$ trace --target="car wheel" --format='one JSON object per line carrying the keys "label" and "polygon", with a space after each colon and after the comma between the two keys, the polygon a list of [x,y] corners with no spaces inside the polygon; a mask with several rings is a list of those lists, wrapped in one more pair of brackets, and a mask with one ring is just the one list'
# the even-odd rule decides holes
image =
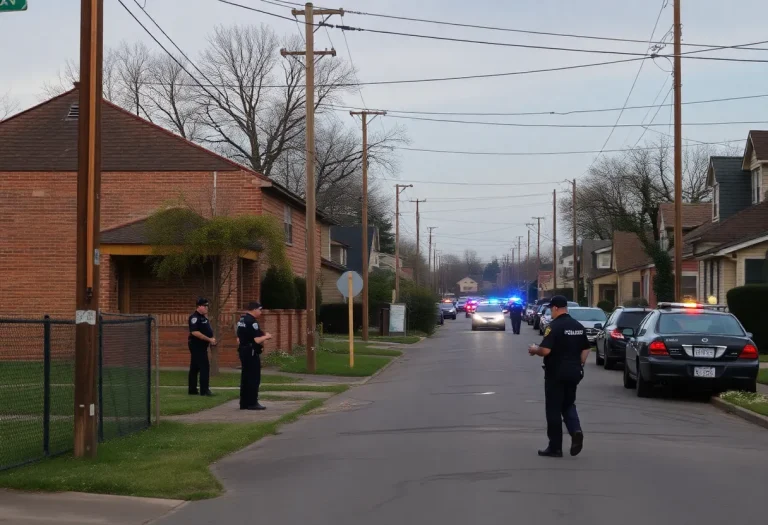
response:
{"label": "car wheel", "polygon": [[624,388],[629,389],[636,388],[636,381],[632,379],[629,373],[629,368],[625,363],[623,374],[623,382]]}
{"label": "car wheel", "polygon": [[506,324],[505,326],[503,326],[499,329],[502,331],[506,331]]}
{"label": "car wheel", "polygon": [[643,378],[641,369],[638,362],[636,365],[637,369],[636,380],[635,384],[636,388],[637,397],[648,398],[652,396],[653,384],[647,381]]}
{"label": "car wheel", "polygon": [[471,330],[473,331],[477,331],[477,327],[473,326],[472,326]]}
{"label": "car wheel", "polygon": [[757,391],[757,382],[758,381],[755,380],[751,381],[745,385],[744,391],[751,393],[756,393]]}
{"label": "car wheel", "polygon": [[609,359],[606,354],[603,360],[603,366],[605,370],[610,370],[614,369],[615,365],[615,361],[611,359]]}
{"label": "car wheel", "polygon": [[600,355],[599,348],[596,348],[595,355],[595,362],[597,366],[602,366],[604,361],[602,357]]}

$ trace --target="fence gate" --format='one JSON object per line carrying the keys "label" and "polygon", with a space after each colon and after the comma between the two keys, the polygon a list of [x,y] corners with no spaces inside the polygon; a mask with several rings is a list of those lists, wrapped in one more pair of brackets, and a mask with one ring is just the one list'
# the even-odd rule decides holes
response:
{"label": "fence gate", "polygon": [[[0,471],[73,450],[75,325],[73,320],[53,319],[46,316],[42,319],[0,319],[0,402]],[[100,442],[147,428],[151,423],[151,382],[152,318],[145,316],[118,316],[104,314],[99,319],[98,414],[98,433]]]}

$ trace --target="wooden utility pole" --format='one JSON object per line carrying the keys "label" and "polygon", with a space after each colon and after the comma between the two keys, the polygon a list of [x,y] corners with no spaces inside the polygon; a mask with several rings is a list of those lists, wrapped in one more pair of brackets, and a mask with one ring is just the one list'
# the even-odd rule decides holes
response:
{"label": "wooden utility pole", "polygon": [[521,242],[522,236],[517,236],[518,241],[517,256],[517,282],[518,292],[519,290],[520,285],[521,269],[520,261],[521,255]]}
{"label": "wooden utility pole", "polygon": [[537,220],[537,271],[536,275],[537,285],[537,290],[540,291],[541,289],[541,284],[539,280],[541,269],[540,243],[541,233],[541,221],[546,217],[533,217],[533,219]]}
{"label": "wooden utility pole", "polygon": [[420,249],[420,219],[419,204],[422,202],[426,202],[426,199],[416,199],[409,202],[416,202],[416,263],[414,269],[415,282],[418,287],[419,283]]}
{"label": "wooden utility pole", "polygon": [[367,119],[368,115],[386,115],[385,111],[366,111],[350,111],[350,115],[355,116],[360,114],[362,121],[362,138],[363,142],[362,151],[362,209],[361,213],[362,225],[362,259],[363,263],[362,267],[363,271],[362,306],[362,337],[363,341],[368,341],[369,333],[369,310],[368,289],[369,273],[367,268],[369,259],[368,240],[368,152]]}
{"label": "wooden utility pole", "polygon": [[433,282],[432,274],[433,270],[432,263],[432,231],[438,227],[428,227],[429,233],[429,240],[428,263],[428,274],[429,287],[432,288]]}
{"label": "wooden utility pole", "polygon": [[577,240],[576,201],[576,178],[573,181],[572,206],[572,218],[573,240],[573,300],[578,303],[578,268],[579,260],[577,248]]}
{"label": "wooden utility pole", "polygon": [[396,192],[396,235],[395,258],[395,301],[399,303],[400,297],[400,267],[399,244],[399,224],[400,214],[399,209],[400,195],[406,188],[413,187],[410,185],[395,184]]}
{"label": "wooden utility pole", "polygon": [[682,223],[682,135],[681,122],[682,104],[681,81],[681,40],[682,36],[681,15],[681,0],[674,0],[674,110],[674,179],[675,201],[674,234],[674,263],[675,273],[674,277],[675,297],[677,301],[682,301],[682,246],[683,242]]}
{"label": "wooden utility pole", "polygon": [[78,152],[76,232],[76,305],[74,415],[74,454],[80,458],[92,458],[96,456],[98,443],[97,435],[99,406],[97,392],[99,340],[99,269],[100,259],[99,246],[101,163],[101,112],[102,90],[103,18],[103,0],[81,0],[79,109],[78,132]]}
{"label": "wooden utility pole", "polygon": [[333,15],[343,15],[344,11],[340,9],[314,9],[313,3],[306,3],[304,10],[292,9],[292,15],[296,17],[302,14],[305,18],[305,37],[306,49],[302,51],[289,51],[281,49],[281,56],[305,56],[306,149],[306,183],[305,187],[306,213],[306,269],[306,349],[307,369],[309,373],[314,373],[316,369],[315,342],[316,318],[316,255],[315,251],[316,243],[315,156],[314,132],[315,92],[314,78],[315,66],[315,56],[336,56],[336,50],[314,51],[314,16],[329,17]]}
{"label": "wooden utility pole", "polygon": [[[535,225],[532,223],[524,223],[528,231],[527,234],[528,239],[527,242],[526,268],[526,282],[530,277],[530,238],[531,232],[530,228]],[[526,298],[528,291],[528,286],[526,286]]]}
{"label": "wooden utility pole", "polygon": [[557,289],[557,249],[556,226],[556,190],[553,190],[553,290]]}

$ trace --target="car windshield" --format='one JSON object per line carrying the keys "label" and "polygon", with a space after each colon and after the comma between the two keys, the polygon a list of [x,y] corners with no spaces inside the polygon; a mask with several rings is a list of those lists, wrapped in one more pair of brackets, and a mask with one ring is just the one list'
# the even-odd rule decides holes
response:
{"label": "car windshield", "polygon": [[441,308],[449,310],[454,308],[453,304],[451,303],[441,303]]}
{"label": "car windshield", "polygon": [[491,312],[496,313],[500,313],[501,309],[499,305],[494,305],[489,304],[485,305],[480,305],[478,306],[476,311],[479,313],[489,313]]}
{"label": "car windshield", "polygon": [[621,313],[619,318],[616,324],[620,327],[625,328],[632,328],[636,330],[639,326],[643,319],[648,315],[648,311],[626,311]]}
{"label": "car windshield", "polygon": [[546,316],[551,316],[551,310],[550,308],[546,308],[544,311],[543,315]]}
{"label": "car windshield", "polygon": [[711,334],[737,336],[744,336],[745,334],[739,322],[731,315],[721,315],[695,311],[688,313],[670,313],[661,315],[659,320],[658,331],[661,334]]}
{"label": "car windshield", "polygon": [[596,309],[588,308],[590,309],[583,308],[585,309],[573,309],[568,311],[571,317],[579,321],[586,321],[603,322],[607,319],[605,314],[602,310],[595,308]]}
{"label": "car windshield", "polygon": [[541,313],[542,312],[547,309],[547,307],[543,305],[541,306],[540,306],[538,311]]}

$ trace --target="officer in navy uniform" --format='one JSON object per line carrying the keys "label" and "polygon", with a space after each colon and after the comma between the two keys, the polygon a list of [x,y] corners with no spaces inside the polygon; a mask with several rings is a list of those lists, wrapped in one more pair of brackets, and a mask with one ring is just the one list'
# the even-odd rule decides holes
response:
{"label": "officer in navy uniform", "polygon": [[208,355],[208,345],[216,346],[217,342],[213,335],[213,330],[207,317],[209,306],[209,301],[202,297],[197,300],[195,312],[189,316],[188,321],[189,330],[188,345],[191,357],[188,380],[188,394],[197,396],[197,377],[200,376],[200,387],[199,394],[205,396],[213,396],[209,388],[209,381],[210,367]]}
{"label": "officer in navy uniform", "polygon": [[239,320],[237,325],[238,351],[241,363],[240,410],[263,410],[267,408],[258,403],[258,397],[261,375],[261,366],[260,355],[263,350],[263,343],[272,338],[271,334],[262,331],[257,320],[262,315],[262,305],[255,301],[248,303],[247,311]]}
{"label": "officer in navy uniform", "polygon": [[521,302],[518,300],[511,302],[509,309],[510,320],[512,325],[514,335],[515,334],[520,334],[521,322],[522,322],[523,308]]}
{"label": "officer in navy uniform", "polygon": [[544,338],[540,345],[530,345],[529,354],[543,357],[545,374],[545,403],[549,444],[547,448],[538,452],[539,456],[552,457],[563,457],[562,445],[563,437],[562,426],[563,420],[572,438],[570,453],[574,457],[582,451],[584,438],[575,404],[577,387],[584,374],[584,365],[590,353],[590,346],[584,327],[568,314],[567,299],[563,296],[553,296],[548,305],[552,313],[552,321],[546,330]]}

